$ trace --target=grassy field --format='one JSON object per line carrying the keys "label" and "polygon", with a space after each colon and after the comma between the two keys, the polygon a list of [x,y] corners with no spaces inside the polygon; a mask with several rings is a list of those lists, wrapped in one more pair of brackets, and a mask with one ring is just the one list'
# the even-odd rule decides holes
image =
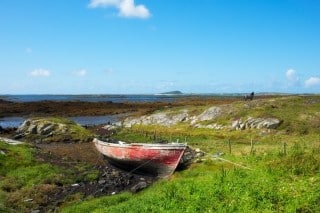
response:
{"label": "grassy field", "polygon": [[285,156],[282,152],[276,150],[263,155],[245,155],[240,157],[228,156],[224,158],[250,168],[246,169],[222,161],[218,161],[208,157],[201,163],[193,164],[189,169],[178,172],[169,180],[163,180],[143,191],[137,194],[124,193],[110,197],[105,197],[89,200],[75,204],[64,209],[63,212],[320,212],[320,176],[319,172],[320,164],[320,148],[303,147],[299,145],[295,145],[289,149]]}
{"label": "grassy field", "polygon": [[[153,126],[135,126],[129,129],[124,129],[115,136],[124,141],[144,141],[164,140],[187,142],[191,147],[199,148],[208,154],[199,162],[182,171],[178,171],[169,179],[160,181],[143,191],[136,194],[125,193],[112,196],[88,200],[65,207],[61,212],[320,212],[320,96],[293,97],[283,97],[247,102],[239,102],[226,106],[233,112],[214,121],[223,124],[230,122],[233,118],[260,117],[274,117],[283,121],[280,127],[276,130],[265,130],[251,129],[240,131],[227,129],[222,130],[197,129],[185,124],[179,124],[173,127]],[[195,112],[211,106],[188,106],[188,110]],[[216,153],[224,153],[221,161],[211,156]]]}
{"label": "grassy field", "polygon": [[[183,170],[177,171],[168,179],[160,180],[146,189],[135,194],[129,192],[96,198],[90,197],[84,200],[80,198],[72,202],[61,204],[60,208],[61,212],[206,212],[320,212],[320,96],[289,96],[287,97],[275,97],[258,100],[216,104],[226,113],[212,121],[204,121],[208,124],[215,123],[225,125],[229,124],[235,119],[251,117],[267,117],[278,118],[283,122],[276,130],[256,129],[236,130],[226,129],[220,130],[195,128],[186,123],[180,123],[172,127],[156,126],[136,126],[118,131],[114,136],[124,141],[135,142],[153,142],[159,140],[186,142],[189,146],[203,150],[207,155]],[[0,212],[10,211],[9,207],[15,202],[20,202],[18,211],[33,208],[29,202],[21,202],[27,200],[30,194],[39,194],[38,199],[44,199],[55,191],[55,182],[63,180],[71,183],[70,176],[52,165],[36,162],[33,155],[36,150],[28,145],[11,146],[0,142],[0,150],[4,151],[7,155],[0,155]],[[190,112],[196,114],[212,106],[211,104],[200,104],[195,105],[189,104],[183,107],[164,109],[173,113],[182,109],[186,109]],[[214,157],[215,153],[223,153],[222,160]]]}

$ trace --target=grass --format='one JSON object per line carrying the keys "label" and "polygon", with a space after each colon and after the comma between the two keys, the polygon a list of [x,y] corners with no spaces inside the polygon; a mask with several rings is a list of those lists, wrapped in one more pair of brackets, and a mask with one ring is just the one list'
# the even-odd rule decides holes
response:
{"label": "grass", "polygon": [[0,212],[29,212],[42,206],[48,206],[52,205],[49,198],[57,192],[58,186],[67,185],[81,181],[94,181],[98,176],[98,171],[91,166],[85,163],[78,163],[71,168],[65,169],[46,163],[39,162],[36,158],[37,150],[29,145],[9,145],[4,142],[0,141],[0,150],[3,154],[0,154]]}
{"label": "grass", "polygon": [[[280,155],[279,152],[270,152],[266,155],[260,156],[247,156],[240,158],[236,158],[230,155],[230,160],[240,160],[253,169],[249,170],[238,168],[220,161],[209,159],[199,164],[193,164],[191,168],[177,173],[169,180],[162,180],[151,187],[137,194],[124,193],[110,197],[106,197],[84,201],[65,208],[62,212],[262,212],[316,212],[320,211],[320,178],[319,170],[320,162],[320,155],[319,150],[308,150],[313,152],[313,155],[303,148],[291,147],[287,156]],[[303,167],[302,171],[295,170]]]}
{"label": "grass", "polygon": [[[116,137],[121,140],[131,142],[153,142],[159,140],[186,142],[191,146],[207,152],[207,157],[199,163],[194,163],[186,170],[178,171],[168,180],[163,180],[136,194],[124,193],[112,196],[86,200],[80,203],[75,203],[65,207],[61,212],[320,212],[320,104],[320,96],[304,97],[295,96],[260,100],[249,102],[236,102],[228,106],[225,114],[208,123],[230,124],[232,120],[241,118],[245,120],[249,117],[273,117],[284,121],[277,130],[262,130],[250,129],[242,131],[201,129],[196,129],[185,123],[181,123],[172,127],[156,126],[134,126],[129,129],[123,129],[117,133]],[[223,158],[252,169],[246,169],[227,162],[214,160],[211,155],[218,152],[226,153]],[[210,106],[197,106],[185,107],[194,114],[198,114]],[[230,152],[229,141],[231,145],[231,154]],[[171,112],[175,110],[171,108]]]}
{"label": "grass", "polygon": [[[127,192],[111,196],[96,198],[88,198],[80,203],[76,193],[70,202],[63,204],[61,211],[66,212],[214,212],[320,212],[320,96],[305,97],[295,96],[257,100],[246,102],[241,101],[226,105],[222,105],[224,114],[214,120],[203,122],[227,125],[235,119],[246,119],[250,117],[274,117],[283,121],[278,130],[269,130],[249,129],[242,131],[236,131],[228,129],[218,130],[194,128],[186,123],[181,123],[170,128],[158,125],[144,126],[137,126],[117,132],[115,137],[123,141],[132,142],[152,142],[161,140],[187,142],[191,147],[199,148],[208,154],[199,162],[182,171],[177,171],[168,179],[159,181],[146,189],[135,194]],[[49,165],[36,163],[33,157],[34,151],[31,147],[23,146],[11,147],[0,142],[0,149],[9,154],[0,155],[0,211],[9,211],[8,205],[26,199],[35,193],[44,196],[56,191],[52,184],[55,180],[58,169]],[[212,105],[201,105],[197,102],[195,106],[189,105],[184,108],[165,108],[161,111],[169,110],[174,113],[186,108],[193,115],[199,114]],[[98,177],[96,172],[85,172],[90,169],[85,165],[79,165],[78,171],[85,175],[77,178],[90,181]],[[223,158],[237,164],[211,158],[213,153],[224,153]],[[31,208],[28,203],[13,209],[22,211]],[[39,177],[34,177],[35,171],[39,171]],[[236,165],[243,165],[251,170]],[[44,202],[38,197],[39,203]]]}
{"label": "grass", "polygon": [[[29,208],[30,204],[21,202],[22,200],[29,199],[28,195],[30,195],[39,189],[39,187],[47,182],[53,181],[58,169],[48,164],[37,163],[33,157],[35,150],[27,145],[20,145],[12,146],[0,141],[0,148],[5,154],[0,155],[0,180],[1,178],[0,187],[0,210],[5,212],[7,211],[11,211],[14,209],[19,211],[23,211]],[[37,196],[44,196],[40,192]]]}

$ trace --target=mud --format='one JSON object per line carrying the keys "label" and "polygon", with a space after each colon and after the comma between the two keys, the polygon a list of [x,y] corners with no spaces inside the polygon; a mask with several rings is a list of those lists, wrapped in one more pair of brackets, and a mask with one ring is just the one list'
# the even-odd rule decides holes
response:
{"label": "mud", "polygon": [[[137,192],[143,188],[148,187],[159,178],[145,174],[136,174],[125,171],[110,165],[106,159],[96,149],[93,142],[87,142],[77,143],[72,141],[68,143],[62,143],[60,142],[48,144],[38,144],[34,143],[30,145],[35,149],[35,157],[38,162],[43,163],[48,163],[66,172],[69,179],[74,181],[66,184],[64,178],[66,179],[65,172],[58,175],[55,179],[38,187],[44,187],[48,190],[42,199],[36,198],[30,200],[36,208],[30,210],[35,210],[41,212],[52,212],[59,211],[62,205],[68,202],[83,200],[89,197],[95,197],[118,194],[119,192],[129,191],[133,193]],[[91,128],[91,131],[102,137],[109,137],[110,132],[98,126]],[[15,128],[10,128],[1,130],[0,136],[8,138],[12,138],[15,133]],[[88,178],[88,175],[93,172],[94,178]]]}
{"label": "mud", "polygon": [[[54,191],[50,195],[45,205],[42,204],[38,210],[46,212],[56,210],[69,199],[75,196],[80,196],[81,200],[90,196],[93,197],[97,197],[107,195],[113,195],[125,191],[137,192],[136,186],[143,183],[147,186],[151,185],[158,178],[147,175],[135,174],[121,170],[109,164],[100,153],[97,152],[93,143],[74,143],[64,144],[58,143],[60,144],[41,144],[37,145],[38,150],[37,155],[37,161],[49,163],[63,169],[67,170],[80,178],[93,171],[98,171],[98,177],[94,180],[80,180],[70,184],[63,184],[58,181],[54,183],[56,187]],[[80,166],[78,165],[89,165],[89,168],[84,171],[80,172],[75,168]]]}

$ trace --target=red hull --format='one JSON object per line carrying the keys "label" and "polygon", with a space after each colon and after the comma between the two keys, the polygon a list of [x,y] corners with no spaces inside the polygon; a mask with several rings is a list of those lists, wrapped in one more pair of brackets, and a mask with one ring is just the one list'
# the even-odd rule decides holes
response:
{"label": "red hull", "polygon": [[137,171],[150,173],[159,177],[167,177],[171,175],[174,171],[179,163],[182,156],[186,148],[186,144],[142,144],[138,143],[128,144],[123,144],[109,143],[94,139],[93,141],[95,145],[99,152],[106,156],[109,161],[114,164],[132,172],[137,172]]}

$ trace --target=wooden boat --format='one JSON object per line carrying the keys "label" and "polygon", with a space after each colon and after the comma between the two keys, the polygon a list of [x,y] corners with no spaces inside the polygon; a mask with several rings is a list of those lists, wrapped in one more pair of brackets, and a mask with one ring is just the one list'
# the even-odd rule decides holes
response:
{"label": "wooden boat", "polygon": [[165,144],[157,144],[135,143],[130,144],[121,142],[119,143],[111,143],[102,141],[95,138],[93,141],[98,151],[104,155],[108,160],[112,164],[128,171],[133,172],[139,172],[151,174],[157,176],[161,178],[169,177],[175,170],[179,163],[181,158],[182,157],[187,146],[184,144],[179,143]]}

